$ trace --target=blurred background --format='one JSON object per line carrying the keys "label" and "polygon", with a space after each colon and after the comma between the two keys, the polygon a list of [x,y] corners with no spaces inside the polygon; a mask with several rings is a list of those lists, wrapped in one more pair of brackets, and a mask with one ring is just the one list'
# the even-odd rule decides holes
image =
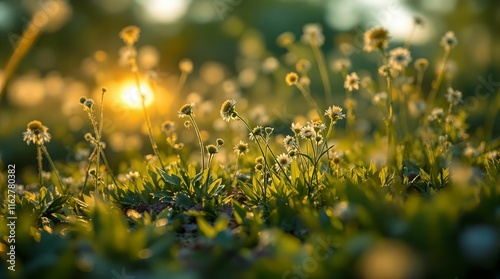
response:
{"label": "blurred background", "polygon": [[[496,113],[494,101],[500,86],[500,2],[493,0],[396,1],[392,0],[308,0],[91,0],[85,1],[53,0],[1,0],[0,8],[0,81],[5,78],[5,67],[30,19],[41,33],[6,85],[0,104],[0,162],[16,164],[28,172],[35,172],[35,146],[27,146],[21,139],[29,120],[38,119],[48,127],[54,139],[46,145],[56,161],[76,161],[79,146],[84,146],[83,135],[91,130],[90,123],[78,100],[82,95],[99,101],[101,88],[106,86],[104,137],[113,167],[124,158],[152,153],[145,131],[143,118],[126,58],[127,52],[118,34],[123,27],[134,24],[141,28],[140,40],[136,45],[141,76],[149,96],[148,107],[161,150],[166,148],[165,137],[161,134],[160,125],[165,120],[175,121],[183,143],[195,142],[194,133],[185,129],[177,115],[178,107],[187,102],[197,102],[196,114],[207,141],[213,143],[218,136],[239,141],[227,128],[240,129],[237,124],[223,122],[218,113],[221,103],[228,98],[237,98],[237,110],[247,116],[254,125],[272,125],[278,133],[288,133],[288,126],[300,115],[308,116],[298,92],[284,83],[285,73],[294,70],[297,58],[315,59],[307,45],[293,53],[276,45],[276,36],[290,30],[299,40],[305,23],[319,23],[323,28],[326,43],[321,47],[326,57],[336,103],[341,105],[345,98],[341,75],[335,72],[335,60],[342,57],[342,45],[351,44],[352,71],[377,78],[377,55],[362,52],[362,33],[371,27],[381,25],[388,28],[392,36],[390,48],[402,46],[412,29],[415,16],[422,17],[424,24],[415,31],[410,49],[414,60],[423,57],[429,59],[430,66],[424,78],[424,88],[429,88],[443,54],[439,41],[446,31],[454,30],[460,44],[451,52],[445,84],[464,92],[464,106],[469,115],[471,134],[485,135],[484,122],[487,116]],[[368,135],[380,124],[380,115],[370,109],[370,101],[361,93],[356,98],[360,108],[367,107],[358,118],[358,128]],[[179,63],[184,57],[193,60],[194,69],[181,91],[176,89],[180,76]],[[314,63],[310,74],[314,98],[322,101],[323,95],[318,69]],[[497,115],[493,135],[498,138],[500,127]],[[445,104],[442,95],[439,104]]]}

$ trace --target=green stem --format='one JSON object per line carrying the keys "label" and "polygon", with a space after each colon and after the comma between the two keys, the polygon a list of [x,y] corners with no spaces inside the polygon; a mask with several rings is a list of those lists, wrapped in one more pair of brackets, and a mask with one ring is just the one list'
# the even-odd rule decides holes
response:
{"label": "green stem", "polygon": [[42,166],[43,162],[41,146],[40,144],[37,144],[37,160],[38,170],[40,186],[41,188],[43,185],[43,175],[42,177],[43,168]]}
{"label": "green stem", "polygon": [[205,157],[204,152],[204,147],[200,132],[200,131],[193,116],[191,115],[189,115],[189,117],[192,123],[194,128],[199,142],[200,148],[201,159],[202,167],[202,171],[205,169],[204,158]]}
{"label": "green stem", "polygon": [[314,106],[317,112],[320,119],[324,122],[323,113],[322,115],[321,111],[312,97],[305,89],[301,84],[297,83],[296,82],[296,87],[300,90],[304,97],[309,101],[312,106]]}
{"label": "green stem", "polygon": [[446,48],[443,57],[440,70],[438,74],[437,80],[433,83],[431,92],[430,93],[428,97],[427,104],[427,114],[431,111],[438,91],[443,78],[445,68],[448,57],[450,52],[450,48]]}
{"label": "green stem", "polygon": [[321,77],[325,92],[326,100],[329,105],[332,101],[332,97],[331,86],[328,78],[328,74],[326,66],[325,60],[322,53],[317,45],[314,41],[311,41],[311,46],[313,50],[314,55],[317,61]]}
{"label": "green stem", "polygon": [[67,188],[63,190],[63,184],[61,179],[56,168],[54,163],[51,158],[48,151],[44,145],[42,143],[40,146],[48,161],[55,174],[58,181],[64,194],[67,194],[68,187],[65,187]]}

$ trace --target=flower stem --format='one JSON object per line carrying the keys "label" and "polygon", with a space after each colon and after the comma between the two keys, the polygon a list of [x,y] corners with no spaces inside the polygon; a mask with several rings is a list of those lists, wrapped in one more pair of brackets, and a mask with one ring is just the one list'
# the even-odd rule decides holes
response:
{"label": "flower stem", "polygon": [[42,154],[41,145],[39,144],[37,144],[37,160],[38,170],[40,186],[41,188],[43,185],[43,179],[42,174],[43,170],[42,165]]}
{"label": "flower stem", "polygon": [[320,119],[323,121],[324,121],[321,111],[312,97],[309,93],[300,83],[295,83],[296,87],[299,89],[306,99],[306,100],[310,102],[310,103],[316,110]]}
{"label": "flower stem", "polygon": [[440,70],[438,74],[437,80],[433,83],[431,92],[430,93],[428,97],[427,104],[427,109],[429,113],[432,109],[436,96],[443,78],[446,62],[448,58],[450,52],[450,48],[446,48],[443,57]]}
{"label": "flower stem", "polygon": [[56,175],[56,177],[59,183],[64,194],[67,194],[68,187],[65,187],[67,188],[63,190],[63,184],[61,179],[56,168],[54,163],[51,158],[48,151],[44,145],[42,144],[39,145],[45,155],[51,167]]}
{"label": "flower stem", "polygon": [[325,92],[326,101],[329,105],[332,101],[332,97],[331,86],[328,78],[328,74],[324,57],[322,53],[317,45],[314,41],[311,41],[311,46],[313,50],[314,55],[317,61],[321,77]]}
{"label": "flower stem", "polygon": [[204,158],[205,157],[204,152],[204,148],[203,141],[201,137],[200,131],[193,116],[191,115],[189,115],[189,117],[192,123],[199,141],[201,158],[202,167],[202,171],[205,169]]}

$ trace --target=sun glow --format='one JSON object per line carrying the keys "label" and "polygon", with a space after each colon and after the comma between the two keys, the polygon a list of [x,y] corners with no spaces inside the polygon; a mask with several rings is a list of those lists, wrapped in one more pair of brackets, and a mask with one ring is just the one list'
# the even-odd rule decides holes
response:
{"label": "sun glow", "polygon": [[138,109],[142,108],[142,98],[141,94],[143,94],[145,99],[145,105],[148,106],[152,103],[154,98],[150,87],[146,85],[142,84],[140,93],[135,82],[131,82],[124,85],[122,91],[121,89],[122,94],[121,99],[124,105],[130,108],[134,109]]}

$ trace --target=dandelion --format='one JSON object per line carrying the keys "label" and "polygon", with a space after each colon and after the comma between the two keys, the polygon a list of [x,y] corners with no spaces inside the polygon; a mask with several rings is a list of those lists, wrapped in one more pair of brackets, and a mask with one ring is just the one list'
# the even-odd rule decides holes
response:
{"label": "dandelion", "polygon": [[360,79],[359,79],[358,75],[354,72],[349,75],[346,76],[344,84],[344,88],[348,90],[348,91],[359,90]]}
{"label": "dandelion", "polygon": [[296,142],[295,137],[289,136],[291,135],[287,135],[283,140],[283,144],[286,150],[290,150],[295,148]]}
{"label": "dandelion", "polygon": [[447,102],[454,105],[457,105],[462,102],[462,92],[457,90],[452,89],[454,88],[449,87],[446,96]]}
{"label": "dandelion", "polygon": [[120,38],[124,41],[126,45],[130,46],[134,45],[137,41],[139,37],[140,33],[140,28],[139,28],[136,26],[128,26],[124,28],[123,28],[119,34]]}
{"label": "dandelion", "polygon": [[338,123],[337,122],[337,121],[345,118],[346,116],[346,115],[342,113],[342,108],[338,106],[333,105],[333,106],[328,107],[326,111],[325,109],[325,113],[324,115],[328,116],[332,122],[332,124]]}
{"label": "dandelion", "polygon": [[289,32],[284,32],[277,37],[276,41],[279,47],[287,47],[293,44],[295,40],[295,36],[293,33]]}
{"label": "dandelion", "polygon": [[193,101],[192,103],[183,105],[179,111],[178,110],[178,114],[179,118],[182,118],[188,116],[194,116],[193,108],[195,107],[195,103]]}
{"label": "dandelion", "polygon": [[309,125],[305,125],[307,126],[303,126],[300,131],[300,136],[304,139],[311,139],[315,137],[316,135],[316,133],[313,127]]}
{"label": "dandelion", "polygon": [[321,25],[320,25],[316,23],[310,23],[312,24],[308,24],[304,25],[303,30],[303,34],[301,38],[301,41],[306,44],[313,44],[317,46],[322,46],[324,43],[325,39],[323,34]]}
{"label": "dandelion", "polygon": [[217,146],[213,145],[207,145],[206,148],[209,154],[212,155],[218,153],[218,150]]}
{"label": "dandelion", "polygon": [[234,146],[234,151],[238,156],[242,156],[247,153],[249,152],[249,148],[248,143],[243,142],[245,141],[240,140],[239,143]]}
{"label": "dandelion", "polygon": [[444,112],[442,108],[434,108],[431,112],[429,116],[428,117],[429,121],[442,120],[444,117]]}
{"label": "dandelion", "polygon": [[416,60],[415,59],[414,65],[415,69],[419,71],[423,71],[426,70],[429,64],[429,61],[425,58],[420,58]]}
{"label": "dandelion", "polygon": [[228,100],[223,103],[220,110],[220,114],[223,120],[224,120],[227,122],[231,121],[230,120],[235,118],[236,111],[235,110],[235,106],[236,102],[233,98],[233,100]]}
{"label": "dandelion", "polygon": [[291,72],[287,74],[285,78],[285,81],[287,85],[292,86],[298,83],[299,78],[298,74],[294,72]]}
{"label": "dandelion", "polygon": [[449,31],[445,33],[445,34],[441,39],[440,44],[447,50],[449,50],[455,47],[458,43],[458,41],[453,31]]}
{"label": "dandelion", "polygon": [[375,50],[382,50],[387,48],[388,46],[388,39],[390,38],[388,30],[382,27],[375,27],[370,29],[364,33],[364,47],[363,49],[367,52],[371,52]]}
{"label": "dandelion", "polygon": [[291,126],[291,130],[295,133],[293,134],[297,135],[301,132],[302,126],[300,123],[292,123]]}
{"label": "dandelion", "polygon": [[279,155],[278,154],[275,167],[278,172],[280,169],[284,169],[289,168],[292,162],[292,158],[287,154],[285,153],[283,153]]}
{"label": "dandelion", "polygon": [[48,130],[49,129],[40,122],[41,121],[35,120],[28,123],[26,132],[23,133],[23,141],[25,141],[29,146],[30,142],[31,142],[38,145],[42,145],[46,142],[50,142],[51,138],[51,135],[47,132]]}
{"label": "dandelion", "polygon": [[389,54],[390,54],[389,62],[395,69],[400,70],[408,66],[412,59],[409,50],[405,48],[398,47],[398,48],[391,50]]}

